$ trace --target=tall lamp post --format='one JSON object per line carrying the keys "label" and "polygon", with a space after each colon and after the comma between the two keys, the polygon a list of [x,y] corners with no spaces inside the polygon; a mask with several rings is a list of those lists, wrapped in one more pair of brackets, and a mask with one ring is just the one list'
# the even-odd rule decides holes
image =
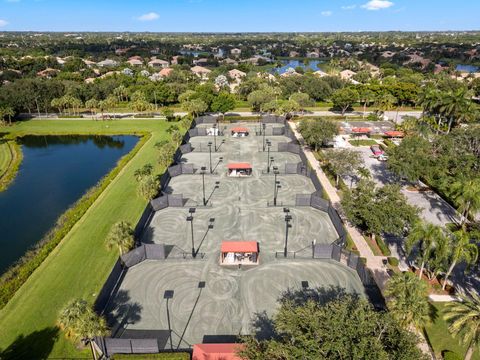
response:
{"label": "tall lamp post", "polygon": [[267,173],[270,173],[270,152],[271,144],[270,140],[266,140],[267,150]]}
{"label": "tall lamp post", "polygon": [[205,206],[207,205],[205,191],[205,180],[204,182],[205,176],[206,168],[207,167],[203,166],[201,168],[202,179],[203,197],[203,205]]}
{"label": "tall lamp post", "polygon": [[193,214],[195,213],[196,209],[194,208],[190,208],[189,210],[189,214],[186,219],[187,222],[190,222],[191,228],[191,237],[192,253],[192,257],[195,258],[196,256],[194,241],[194,236],[193,221],[194,219]]}
{"label": "tall lamp post", "polygon": [[172,334],[170,319],[169,306],[169,300],[173,298],[174,292],[173,290],[166,290],[164,293],[164,299],[166,299],[167,315],[167,319],[169,332],[170,346],[172,351],[173,351]]}
{"label": "tall lamp post", "polygon": [[263,151],[265,151],[265,134],[266,124],[264,123],[262,124],[263,134]]}
{"label": "tall lamp post", "polygon": [[279,173],[277,166],[273,167],[274,177],[274,196],[273,203],[275,207],[277,205],[277,201],[278,189],[281,188],[280,181],[277,181],[277,176]]}
{"label": "tall lamp post", "polygon": [[214,134],[214,143],[215,153],[217,150],[217,144],[216,140],[218,128],[217,129],[217,124],[215,124],[217,123],[213,124]]}
{"label": "tall lamp post", "polygon": [[209,148],[209,161],[210,169],[210,173],[213,173],[212,166],[212,153],[211,151],[212,143],[211,141],[207,143],[207,145]]}
{"label": "tall lamp post", "polygon": [[291,219],[292,221],[292,216],[290,215],[290,211],[288,208],[284,208],[283,210],[286,215],[285,216],[286,229],[285,240],[284,251],[284,255],[285,259],[287,257],[288,247],[288,234],[289,228],[293,227],[292,226],[290,223]]}

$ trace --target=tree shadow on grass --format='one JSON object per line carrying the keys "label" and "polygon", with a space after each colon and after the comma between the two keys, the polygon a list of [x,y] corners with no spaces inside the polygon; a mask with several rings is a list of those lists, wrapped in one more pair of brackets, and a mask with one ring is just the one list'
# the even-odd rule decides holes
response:
{"label": "tree shadow on grass", "polygon": [[0,349],[0,360],[15,360],[19,359],[39,360],[48,358],[53,346],[59,335],[59,329],[56,327],[50,327],[37,331],[33,332],[25,336],[23,334],[18,336],[6,349],[2,351]]}

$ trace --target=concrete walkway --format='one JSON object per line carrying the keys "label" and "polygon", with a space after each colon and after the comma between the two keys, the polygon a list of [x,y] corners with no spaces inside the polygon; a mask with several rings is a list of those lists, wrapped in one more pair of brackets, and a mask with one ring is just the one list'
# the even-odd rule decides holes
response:
{"label": "concrete walkway", "polygon": [[359,231],[348,222],[342,208],[339,197],[336,190],[332,185],[321,168],[318,161],[309,147],[305,145],[304,140],[300,133],[297,130],[297,125],[293,122],[289,122],[289,124],[299,142],[303,146],[305,154],[313,170],[315,170],[318,177],[333,206],[337,211],[342,219],[348,232],[361,256],[366,259],[366,263],[368,267],[372,272],[378,287],[383,292],[389,276],[383,263],[386,258],[385,256],[376,256],[372,251]]}

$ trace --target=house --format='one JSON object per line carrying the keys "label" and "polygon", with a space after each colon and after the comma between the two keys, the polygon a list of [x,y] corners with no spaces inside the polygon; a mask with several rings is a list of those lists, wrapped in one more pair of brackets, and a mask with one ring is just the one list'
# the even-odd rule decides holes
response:
{"label": "house", "polygon": [[246,76],[246,73],[241,71],[237,69],[233,69],[228,72],[228,76],[232,79],[239,81],[241,80],[241,78]]}
{"label": "house", "polygon": [[242,49],[234,48],[230,50],[230,54],[237,57],[238,56],[240,56],[242,51],[240,50]]}
{"label": "house", "polygon": [[84,59],[81,60],[85,63],[86,66],[87,64],[87,67],[91,67],[97,64],[93,61],[88,60]]}
{"label": "house", "polygon": [[294,58],[299,57],[300,55],[300,53],[296,51],[290,51],[289,56],[289,57]]}
{"label": "house", "polygon": [[227,65],[231,65],[235,66],[238,65],[238,62],[232,59],[228,58],[227,58],[223,60],[222,59],[222,63]]}
{"label": "house", "polygon": [[163,68],[158,74],[163,78],[170,76],[170,75],[173,71],[173,69],[171,68]]}
{"label": "house", "polygon": [[310,52],[309,51],[306,55],[307,58],[319,58],[320,56],[318,52],[314,51]]}
{"label": "house", "polygon": [[209,60],[206,58],[201,58],[199,59],[193,60],[193,64],[195,65],[202,66],[206,66],[208,64]]}
{"label": "house", "polygon": [[96,64],[100,67],[114,67],[118,65],[118,62],[114,60],[110,59],[106,59],[104,60],[99,62]]}
{"label": "house", "polygon": [[193,349],[192,360],[242,360],[236,354],[236,352],[243,349],[245,345],[241,344],[227,343],[218,344],[208,343],[203,344],[194,344]]}
{"label": "house", "polygon": [[286,78],[287,77],[296,76],[300,76],[300,74],[295,71],[296,70],[290,67],[283,73],[279,76]]}
{"label": "house", "polygon": [[340,72],[340,77],[344,80],[351,80],[354,75],[356,75],[356,72],[352,71],[347,69]]}
{"label": "house", "polygon": [[165,68],[169,66],[169,62],[164,60],[153,58],[152,60],[148,62],[148,66],[155,68]]}
{"label": "house", "polygon": [[322,77],[328,76],[329,75],[325,72],[321,70],[318,70],[313,73],[315,76]]}
{"label": "house", "polygon": [[131,65],[132,66],[141,66],[143,65],[143,61],[135,58],[133,58],[128,60],[127,59],[127,63]]}
{"label": "house", "polygon": [[391,58],[397,53],[390,51],[384,51],[381,55],[381,57],[386,58]]}
{"label": "house", "polygon": [[210,75],[211,70],[208,69],[200,66],[195,66],[191,68],[192,73],[203,79],[208,78],[209,73]]}
{"label": "house", "polygon": [[57,70],[59,69],[47,68],[46,69],[41,71],[37,72],[37,76],[46,78],[50,78],[54,76],[61,71]]}

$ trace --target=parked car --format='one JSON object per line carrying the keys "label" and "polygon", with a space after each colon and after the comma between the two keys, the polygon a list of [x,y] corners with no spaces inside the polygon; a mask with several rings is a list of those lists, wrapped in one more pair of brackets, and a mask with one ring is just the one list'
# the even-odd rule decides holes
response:
{"label": "parked car", "polygon": [[380,154],[377,158],[377,160],[382,161],[386,161],[388,160],[388,156],[385,154],[384,153]]}
{"label": "parked car", "polygon": [[381,149],[379,145],[374,145],[370,146],[370,148],[374,156],[377,157],[383,154],[384,154],[383,150]]}

